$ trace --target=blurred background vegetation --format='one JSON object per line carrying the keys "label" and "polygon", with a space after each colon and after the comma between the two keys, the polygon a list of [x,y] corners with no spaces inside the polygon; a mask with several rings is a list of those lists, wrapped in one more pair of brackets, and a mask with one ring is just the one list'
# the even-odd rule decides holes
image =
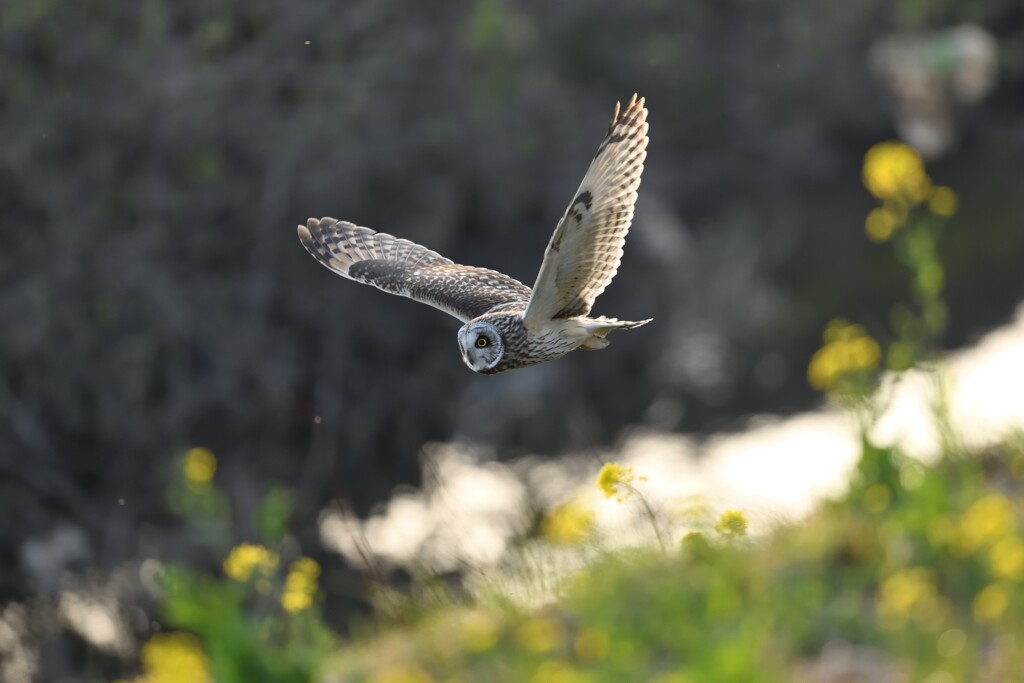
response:
{"label": "blurred background vegetation", "polygon": [[[329,591],[333,627],[344,630],[350,615],[369,611],[364,575],[319,548],[317,520],[332,501],[362,516],[400,485],[421,482],[420,453],[429,442],[473,442],[502,460],[608,446],[630,427],[694,433],[739,429],[751,413],[786,414],[818,405],[805,371],[827,321],[839,315],[882,329],[906,272],[866,236],[864,218],[877,203],[861,184],[861,160],[874,143],[899,136],[921,148],[935,183],[956,188],[959,206],[939,247],[950,321],[936,344],[958,348],[1008,318],[1024,294],[1020,256],[1024,251],[1024,6],[1011,0],[867,0],[839,4],[825,0],[583,2],[240,0],[79,0],[5,0],[0,9],[0,443],[0,614],[33,657],[37,680],[89,681],[130,671],[137,651],[99,646],[69,625],[63,595],[75,587],[116,608],[138,638],[152,630],[158,611],[139,567],[152,557],[215,572],[236,540],[282,538],[257,521],[284,507],[291,538],[345,588]],[[300,249],[293,226],[311,216],[336,216],[420,242],[460,262],[493,267],[531,284],[548,237],[591,157],[615,102],[637,91],[648,99],[651,144],[633,230],[618,278],[598,302],[600,313],[656,322],[606,350],[492,378],[475,377],[458,362],[454,321],[433,310],[334,279]],[[177,508],[181,456],[197,445],[215,452],[220,489],[199,523]],[[963,43],[949,30],[979,25],[984,37]],[[290,492],[274,499],[274,481]]]}

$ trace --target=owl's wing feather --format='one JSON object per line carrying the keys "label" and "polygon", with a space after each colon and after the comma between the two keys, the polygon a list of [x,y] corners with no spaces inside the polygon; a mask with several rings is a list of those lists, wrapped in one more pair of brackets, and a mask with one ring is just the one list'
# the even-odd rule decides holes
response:
{"label": "owl's wing feather", "polygon": [[547,247],[524,320],[527,327],[534,328],[553,318],[565,318],[589,314],[595,300],[612,280],[620,264],[625,238],[631,224],[648,142],[645,100],[634,95],[622,112],[617,104],[608,130],[574,198],[559,222]]}
{"label": "owl's wing feather", "polygon": [[410,298],[437,308],[465,322],[482,314],[501,304],[526,302],[530,296],[530,289],[512,278],[493,270],[460,265],[418,244],[346,222],[327,217],[319,219],[311,218],[297,229],[300,241],[310,254],[333,272],[353,280],[374,286],[386,292]]}

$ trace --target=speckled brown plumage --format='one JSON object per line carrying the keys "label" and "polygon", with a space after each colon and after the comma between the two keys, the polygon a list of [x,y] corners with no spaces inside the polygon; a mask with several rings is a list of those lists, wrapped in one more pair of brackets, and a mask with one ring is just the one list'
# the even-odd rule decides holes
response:
{"label": "speckled brown plumage", "polygon": [[612,280],[620,264],[625,237],[631,223],[648,142],[645,100],[634,95],[623,111],[618,104],[606,134],[580,186],[558,224],[548,246],[533,290],[512,278],[490,269],[461,265],[413,242],[332,218],[311,218],[297,229],[301,244],[324,266],[345,277],[434,306],[466,322],[458,334],[464,362],[477,373],[490,374],[553,360],[577,348],[596,349],[607,347],[606,336],[613,330],[637,327],[650,321],[622,321],[607,317],[587,318],[594,302]]}
{"label": "speckled brown plumage", "polygon": [[408,297],[433,306],[465,321],[476,317],[501,304],[516,302],[527,304],[532,290],[521,283],[499,272],[483,268],[460,265],[418,244],[346,222],[326,217],[320,219],[310,218],[305,226],[299,226],[298,233],[303,246],[321,263],[336,273],[390,293]]}

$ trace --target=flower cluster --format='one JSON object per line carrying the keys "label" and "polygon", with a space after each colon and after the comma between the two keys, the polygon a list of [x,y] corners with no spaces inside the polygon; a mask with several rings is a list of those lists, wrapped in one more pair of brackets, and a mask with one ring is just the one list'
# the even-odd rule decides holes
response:
{"label": "flower cluster", "polygon": [[944,601],[937,594],[937,579],[933,570],[926,567],[909,567],[898,570],[881,583],[876,600],[878,617],[882,625],[892,628],[902,627],[909,618],[924,624],[935,618],[936,612],[942,608]]}
{"label": "flower cluster", "polygon": [[205,491],[210,485],[216,471],[217,465],[216,457],[209,449],[202,447],[196,447],[189,450],[185,455],[183,465],[183,471],[187,485],[194,491]]}
{"label": "flower cluster", "polygon": [[881,358],[881,350],[878,343],[859,325],[851,324],[841,319],[835,319],[827,327],[823,336],[823,346],[813,355],[808,368],[808,381],[815,389],[826,391],[836,388],[844,376],[854,373],[865,373],[873,371],[878,365]]}
{"label": "flower cluster", "polygon": [[1018,524],[1013,501],[1000,493],[990,493],[971,504],[953,525],[950,541],[954,553],[964,557],[977,556],[987,568],[991,581],[976,594],[972,605],[975,620],[980,623],[991,623],[999,620],[1009,607],[1012,584],[1024,582],[1024,539],[1018,531]]}
{"label": "flower cluster", "polygon": [[894,141],[886,141],[872,146],[865,155],[863,166],[863,182],[872,195],[881,200],[898,200],[908,203],[919,204],[927,198],[931,190],[931,181],[924,168],[923,162],[917,151],[908,145]]}
{"label": "flower cluster", "polygon": [[515,630],[515,638],[520,648],[535,654],[544,654],[562,646],[565,639],[565,627],[559,620],[540,616],[526,620]]}
{"label": "flower cluster", "polygon": [[460,625],[460,632],[463,648],[469,652],[484,652],[491,649],[498,643],[501,636],[501,623],[491,613],[483,610],[475,610],[466,614]]}
{"label": "flower cluster", "polygon": [[934,187],[920,156],[912,147],[895,141],[888,141],[872,146],[865,156],[863,166],[863,181],[870,193],[882,202],[881,206],[874,209],[867,216],[865,227],[869,238],[876,242],[885,242],[899,229],[907,223],[911,208],[926,204],[929,211],[939,217],[949,217],[956,212],[958,201],[956,193],[948,187]]}
{"label": "flower cluster", "polygon": [[285,580],[284,589],[281,596],[281,605],[285,611],[294,614],[308,609],[311,605],[318,588],[318,578],[321,572],[320,567],[316,561],[308,557],[303,557],[292,563],[290,570]]}
{"label": "flower cluster", "polygon": [[223,563],[223,568],[226,575],[236,581],[244,583],[255,577],[264,579],[275,571],[279,563],[278,555],[264,546],[246,543],[239,545],[232,549]]}
{"label": "flower cluster", "polygon": [[143,674],[132,681],[132,683],[180,683],[184,681],[191,683],[213,683],[209,662],[198,639],[192,635],[181,631],[155,634],[142,646],[141,655]]}
{"label": "flower cluster", "polygon": [[597,485],[606,498],[614,498],[621,503],[633,493],[632,483],[634,479],[633,467],[620,465],[616,463],[607,463],[602,466],[597,478]]}
{"label": "flower cluster", "polygon": [[729,538],[735,538],[745,536],[747,532],[748,522],[744,512],[737,510],[725,510],[716,524],[714,528],[716,532]]}
{"label": "flower cluster", "polygon": [[541,523],[541,532],[547,540],[553,544],[562,546],[575,545],[585,540],[592,530],[594,523],[594,511],[582,501],[573,499],[560,505],[544,517]]}

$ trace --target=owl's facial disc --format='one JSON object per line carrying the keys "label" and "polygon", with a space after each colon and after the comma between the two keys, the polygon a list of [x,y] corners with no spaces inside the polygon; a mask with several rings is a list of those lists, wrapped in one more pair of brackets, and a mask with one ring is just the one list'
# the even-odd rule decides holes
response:
{"label": "owl's facial disc", "polygon": [[466,365],[475,372],[482,373],[492,369],[500,362],[504,349],[501,334],[493,324],[486,322],[471,322],[459,329],[458,340],[463,360]]}

